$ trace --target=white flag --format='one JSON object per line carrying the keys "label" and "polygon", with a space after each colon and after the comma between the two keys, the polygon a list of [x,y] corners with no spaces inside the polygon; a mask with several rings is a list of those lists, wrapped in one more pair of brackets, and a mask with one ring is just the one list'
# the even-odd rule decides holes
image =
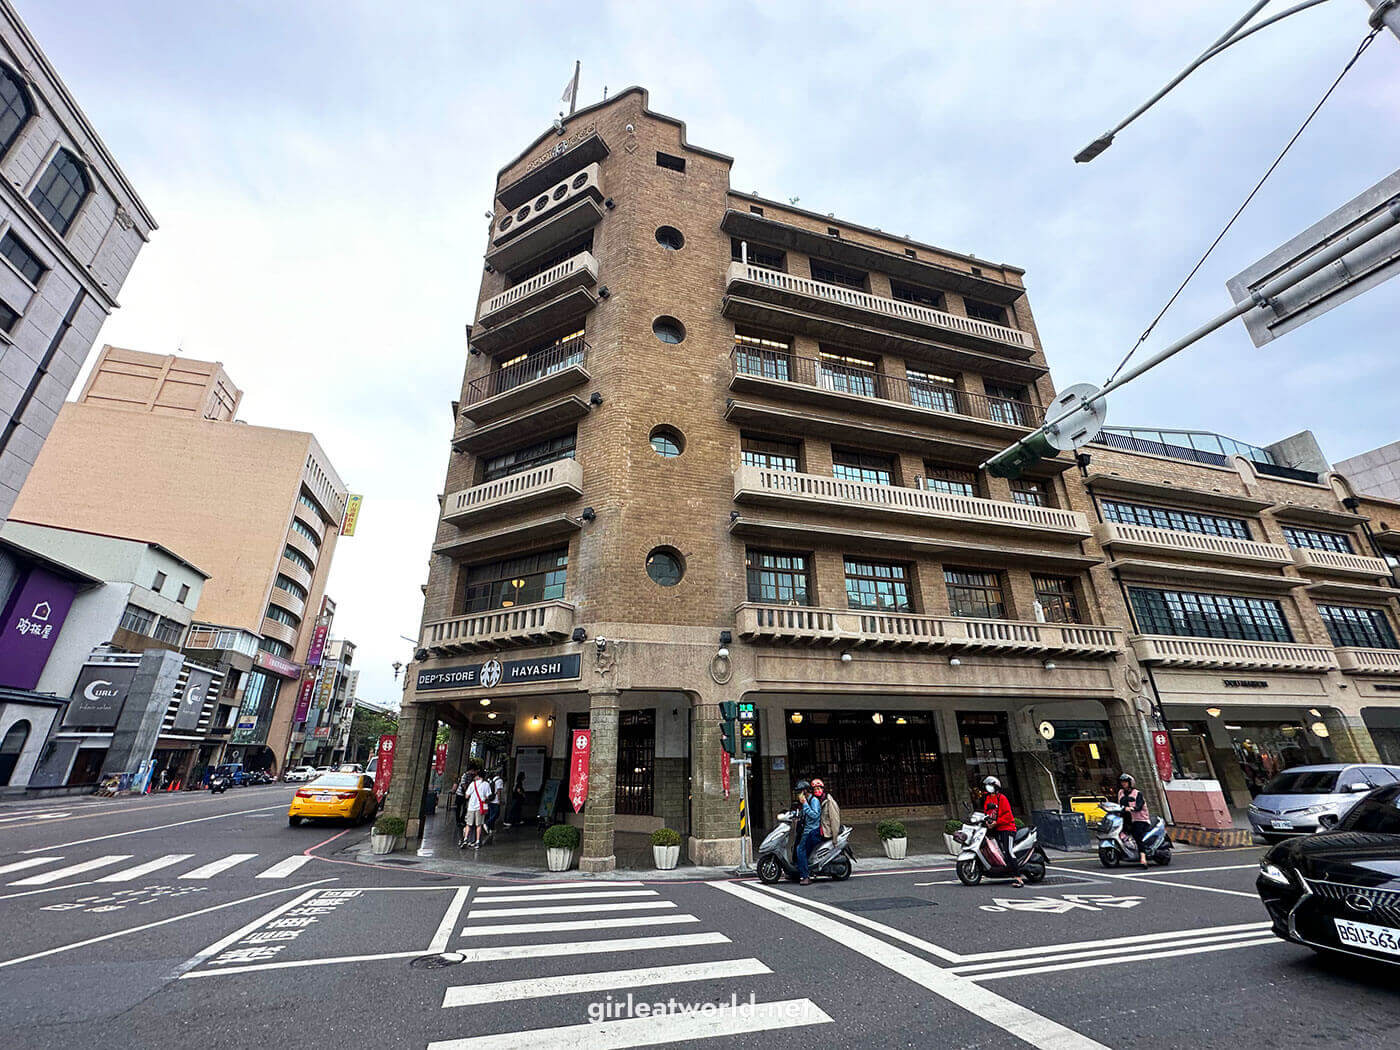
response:
{"label": "white flag", "polygon": [[576,72],[567,83],[561,97],[561,102],[572,102],[577,88],[578,72]]}

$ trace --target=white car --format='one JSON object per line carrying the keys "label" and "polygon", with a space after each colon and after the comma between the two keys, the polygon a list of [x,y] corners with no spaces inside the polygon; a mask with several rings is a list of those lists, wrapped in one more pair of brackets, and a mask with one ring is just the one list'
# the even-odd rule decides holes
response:
{"label": "white car", "polygon": [[315,778],[319,774],[316,768],[311,766],[299,766],[288,771],[285,776],[285,781],[291,783],[297,783],[309,781]]}

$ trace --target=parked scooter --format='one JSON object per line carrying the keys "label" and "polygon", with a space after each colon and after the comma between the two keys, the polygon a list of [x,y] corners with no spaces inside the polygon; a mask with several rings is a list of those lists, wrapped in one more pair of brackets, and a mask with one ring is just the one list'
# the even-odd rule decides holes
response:
{"label": "parked scooter", "polygon": [[1032,883],[1039,883],[1045,878],[1048,858],[1038,843],[1038,835],[1034,828],[1026,827],[1016,831],[1012,846],[1017,866],[1014,871],[1002,854],[999,844],[989,833],[987,813],[971,813],[961,829],[951,836],[963,846],[956,864],[957,877],[966,886],[977,886],[984,877],[1009,879],[1019,876]]}
{"label": "parked scooter", "polygon": [[212,794],[217,794],[222,793],[228,789],[232,782],[231,777],[225,773],[217,773],[210,777],[209,785],[209,789]]}
{"label": "parked scooter", "polygon": [[[1097,829],[1100,835],[1099,858],[1103,867],[1115,867],[1122,863],[1139,863],[1139,851],[1137,843],[1127,831],[1121,805],[1104,801],[1101,805],[1106,814]],[[1172,861],[1173,843],[1167,832],[1164,820],[1159,816],[1144,837],[1143,845],[1147,858],[1157,865],[1166,866]]]}
{"label": "parked scooter", "polygon": [[[799,878],[795,849],[798,836],[796,829],[798,811],[794,809],[777,815],[778,824],[763,840],[759,848],[757,862],[757,873],[763,884],[777,883],[784,874],[793,879]],[[835,840],[822,840],[809,859],[810,877],[826,876],[838,881],[850,878],[855,855],[848,842],[852,828],[848,825],[843,827]]]}

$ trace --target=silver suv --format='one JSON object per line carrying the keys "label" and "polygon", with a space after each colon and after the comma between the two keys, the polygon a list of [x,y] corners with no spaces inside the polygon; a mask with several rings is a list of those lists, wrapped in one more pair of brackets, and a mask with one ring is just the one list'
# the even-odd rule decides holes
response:
{"label": "silver suv", "polygon": [[1311,834],[1335,825],[1366,793],[1375,788],[1400,782],[1400,766],[1361,764],[1328,764],[1292,767],[1274,777],[1248,808],[1248,817],[1255,834],[1266,842],[1275,843],[1288,837]]}

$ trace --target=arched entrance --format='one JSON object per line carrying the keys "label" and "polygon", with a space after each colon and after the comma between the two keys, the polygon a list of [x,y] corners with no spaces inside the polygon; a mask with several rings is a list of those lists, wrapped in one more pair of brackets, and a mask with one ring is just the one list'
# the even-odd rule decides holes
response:
{"label": "arched entrance", "polygon": [[31,729],[30,723],[26,720],[19,720],[12,725],[0,741],[0,787],[8,786],[18,763]]}

